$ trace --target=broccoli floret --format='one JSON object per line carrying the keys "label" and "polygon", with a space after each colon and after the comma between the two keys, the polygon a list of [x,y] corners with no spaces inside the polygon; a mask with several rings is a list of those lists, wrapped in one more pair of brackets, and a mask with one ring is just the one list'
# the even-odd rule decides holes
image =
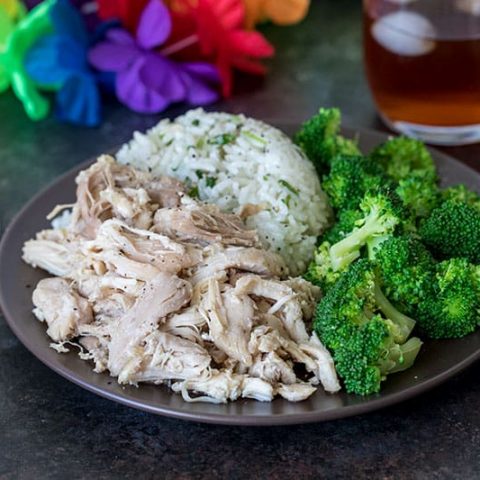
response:
{"label": "broccoli floret", "polygon": [[310,264],[304,276],[305,279],[320,287],[324,293],[337,281],[341,273],[334,270],[331,263],[330,254],[330,250],[331,244],[327,241],[325,241],[317,248],[314,255],[314,259]]}
{"label": "broccoli floret", "polygon": [[429,215],[434,208],[438,205],[440,196],[440,190],[437,184],[436,174],[429,172],[419,171],[414,171],[408,176],[398,181],[396,192],[402,200],[404,204],[412,213],[416,218],[423,218]]}
{"label": "broccoli floret", "polygon": [[480,210],[480,197],[477,193],[473,191],[468,189],[464,184],[459,184],[442,190],[441,195],[443,200],[450,200],[462,203],[465,203],[479,210]]}
{"label": "broccoli floret", "polygon": [[418,325],[425,334],[432,338],[453,338],[462,337],[474,331],[478,325],[479,296],[478,267],[471,265],[466,259],[454,258],[437,264],[435,279],[430,295],[421,302],[418,309]]}
{"label": "broccoli floret", "polygon": [[397,305],[406,314],[415,316],[418,305],[425,297],[430,295],[431,286],[434,282],[435,268],[435,260],[422,243],[417,239],[411,236],[391,236],[381,244],[375,252],[374,257],[386,296]]}
{"label": "broccoli floret", "polygon": [[327,240],[330,244],[334,244],[343,239],[348,234],[356,227],[356,222],[361,220],[364,215],[362,211],[358,209],[353,210],[344,210],[339,213],[337,219],[335,223],[330,229],[325,232],[321,238],[321,243]]}
{"label": "broccoli floret", "polygon": [[383,170],[377,163],[366,157],[358,156],[349,156],[341,155],[332,159],[331,164],[331,169],[328,175],[323,178],[322,187],[327,194],[333,208],[340,211],[348,209],[357,209],[363,197],[367,191],[387,184],[388,180]]}
{"label": "broccoli floret", "polygon": [[328,171],[331,160],[336,156],[341,154],[348,155],[357,155],[360,153],[355,142],[345,138],[339,134],[340,129],[341,117],[340,111],[335,108],[326,109],[321,108],[318,113],[303,124],[301,129],[296,134],[294,140],[302,149],[307,156],[313,163],[320,174]]}
{"label": "broccoli floret", "polygon": [[330,251],[331,245],[341,240],[355,228],[357,221],[362,219],[363,213],[359,210],[347,210],[340,213],[339,217],[336,223],[321,237],[319,245],[315,251],[314,255],[314,259],[310,264],[304,276],[305,279],[322,288],[324,294],[337,280],[342,272],[334,270],[331,262]]}
{"label": "broccoli floret", "polygon": [[432,158],[428,150],[422,142],[411,138],[401,136],[389,140],[376,148],[370,153],[371,158],[383,166],[388,175],[397,181],[407,178],[414,172],[423,172],[432,175],[436,178],[436,169]]}
{"label": "broccoli floret", "polygon": [[416,338],[407,340],[416,322],[401,313],[390,304],[381,291],[373,266],[367,259],[360,259],[346,270],[317,306],[314,322],[314,327],[321,340],[332,352],[338,374],[343,379],[347,392],[366,395],[380,391],[380,383],[391,373],[409,368],[413,364],[422,342]]}
{"label": "broccoli floret", "polygon": [[474,263],[480,263],[480,212],[476,208],[464,203],[451,200],[447,200],[432,211],[431,215],[420,224],[419,233],[423,241],[436,257],[442,259],[446,259],[454,257],[463,257]]}
{"label": "broccoli floret", "polygon": [[382,188],[367,192],[360,205],[360,209],[364,214],[363,218],[356,222],[356,227],[344,238],[335,244],[330,249],[331,262],[334,271],[342,270],[360,256],[360,250],[371,240],[380,237],[385,237],[392,233],[397,225],[401,224],[406,217],[401,201],[397,195],[389,188]]}

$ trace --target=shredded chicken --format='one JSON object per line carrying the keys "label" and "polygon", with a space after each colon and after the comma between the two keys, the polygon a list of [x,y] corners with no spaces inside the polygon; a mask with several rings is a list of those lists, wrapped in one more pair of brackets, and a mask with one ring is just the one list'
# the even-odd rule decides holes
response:
{"label": "shredded chicken", "polygon": [[58,278],[47,278],[40,281],[33,293],[32,301],[35,306],[34,313],[40,321],[44,321],[48,324],[47,334],[55,341],[63,341],[78,336],[78,328],[80,324],[87,324],[93,321],[92,309],[87,300],[79,295],[71,286],[66,279]]}
{"label": "shredded chicken", "polygon": [[[327,392],[335,392],[340,388],[331,356],[315,334],[309,334],[309,325],[321,290],[300,278],[288,278],[288,270],[281,257],[260,247],[256,231],[247,228],[243,218],[263,207],[250,205],[237,215],[221,213],[216,206],[204,204],[186,196],[182,183],[168,177],[157,178],[116,162],[112,157],[102,156],[97,162],[77,176],[77,198],[67,227],[42,231],[24,245],[23,259],[29,264],[43,269],[56,277],[41,280],[33,293],[34,314],[48,326],[47,332],[59,352],[66,351],[65,345],[76,343],[80,348],[80,358],[93,362],[95,372],[108,372],[122,384],[152,383],[169,385],[187,401],[222,403],[242,398],[270,401],[277,395],[291,401],[301,401],[313,394],[320,383]],[[306,373],[300,378],[297,372],[300,363]]]}
{"label": "shredded chicken", "polygon": [[240,217],[236,215],[223,213],[216,206],[192,204],[173,209],[158,209],[154,217],[154,231],[182,240],[201,244],[220,243],[228,245],[249,246],[258,246],[259,242],[256,230],[248,230]]}

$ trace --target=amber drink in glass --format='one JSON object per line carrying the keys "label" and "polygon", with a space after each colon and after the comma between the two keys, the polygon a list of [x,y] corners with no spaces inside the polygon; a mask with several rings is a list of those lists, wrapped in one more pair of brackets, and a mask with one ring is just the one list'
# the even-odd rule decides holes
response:
{"label": "amber drink in glass", "polygon": [[480,0],[363,0],[364,28],[364,57],[367,76],[378,111],[386,123],[396,131],[419,138],[432,144],[453,145],[472,143],[480,141]]}

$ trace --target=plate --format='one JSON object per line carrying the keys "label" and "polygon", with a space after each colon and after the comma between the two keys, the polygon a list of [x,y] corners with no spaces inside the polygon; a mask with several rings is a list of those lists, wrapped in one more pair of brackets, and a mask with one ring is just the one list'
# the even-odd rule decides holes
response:
{"label": "plate", "polygon": [[[37,321],[32,313],[31,293],[34,287],[46,274],[23,263],[21,259],[21,251],[24,241],[33,237],[36,232],[50,226],[45,217],[56,204],[70,203],[74,201],[74,178],[80,170],[86,168],[92,161],[87,161],[66,173],[37,195],[22,209],[7,228],[0,245],[0,303],[7,322],[20,341],[44,364],[67,379],[94,393],[129,406],[157,414],[188,420],[211,423],[238,425],[270,425],[295,424],[330,420],[376,410],[410,398],[438,385],[462,370],[480,357],[480,330],[462,339],[435,341],[429,340],[425,342],[414,367],[404,372],[391,375],[383,385],[381,393],[364,397],[347,394],[343,392],[331,395],[319,390],[308,400],[298,403],[290,403],[282,399],[276,399],[270,403],[263,403],[250,400],[240,400],[224,405],[184,402],[181,396],[172,392],[165,387],[143,384],[138,387],[120,385],[107,374],[93,373],[91,364],[81,360],[76,353],[58,354],[50,348],[45,325]],[[432,150],[443,185],[461,183],[478,190],[480,183],[480,175],[460,162],[437,151]],[[344,128],[344,135],[358,137],[361,150],[368,151],[388,137],[383,133],[360,129]],[[292,133],[296,127],[277,123],[287,133]]]}

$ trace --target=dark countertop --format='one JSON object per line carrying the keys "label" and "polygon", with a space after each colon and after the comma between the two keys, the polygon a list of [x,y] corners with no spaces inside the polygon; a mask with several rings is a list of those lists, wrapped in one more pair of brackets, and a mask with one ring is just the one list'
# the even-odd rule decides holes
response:
{"label": "dark countertop", "polygon": [[[68,382],[42,365],[20,344],[0,316],[0,480],[21,479],[106,478],[229,479],[257,478],[261,479],[292,478],[479,479],[480,463],[480,388],[478,363],[446,384],[413,400],[372,414],[321,424],[276,428],[234,428],[195,424],[153,416],[104,400]],[[355,125],[383,128],[378,122],[362,72],[360,2],[352,0],[315,0],[309,18],[300,26],[285,28],[265,27],[265,33],[279,49],[265,82],[244,79],[241,90],[234,98],[215,107],[271,120],[282,119],[298,121],[312,114],[319,105],[336,105],[343,109],[346,122]],[[113,104],[106,107],[104,124],[97,130],[72,128],[49,120],[36,124],[28,122],[12,94],[0,95],[0,227],[4,227],[22,204],[53,178],[77,163],[127,140],[135,129],[145,129],[158,121],[159,116],[139,116]],[[449,149],[457,157],[479,168],[480,146]],[[168,115],[180,114],[179,110],[169,110]]]}

